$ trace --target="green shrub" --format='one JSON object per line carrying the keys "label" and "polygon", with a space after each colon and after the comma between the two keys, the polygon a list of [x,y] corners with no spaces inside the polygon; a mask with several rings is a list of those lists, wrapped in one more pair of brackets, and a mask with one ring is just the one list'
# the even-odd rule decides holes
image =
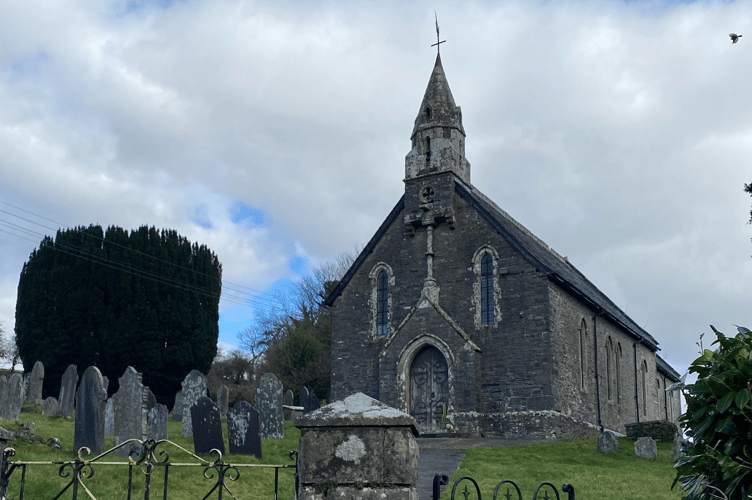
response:
{"label": "green shrub", "polygon": [[627,437],[634,439],[642,437],[651,437],[657,442],[673,442],[678,435],[678,427],[673,422],[663,421],[652,421],[648,422],[635,423],[626,425],[626,431]]}
{"label": "green shrub", "polygon": [[752,331],[738,326],[739,333],[734,337],[727,337],[710,325],[718,338],[712,345],[719,344],[715,352],[706,348],[690,366],[689,372],[699,375],[695,384],[684,385],[683,381],[670,388],[683,391],[686,402],[686,412],[679,418],[691,440],[686,444],[683,451],[687,454],[676,465],[677,472],[672,488],[680,481],[688,500],[708,500],[718,498],[742,499],[752,490]]}

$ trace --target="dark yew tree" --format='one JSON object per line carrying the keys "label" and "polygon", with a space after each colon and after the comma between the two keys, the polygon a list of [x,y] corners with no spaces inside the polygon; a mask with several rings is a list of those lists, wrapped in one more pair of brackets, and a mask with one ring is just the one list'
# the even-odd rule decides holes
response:
{"label": "dark yew tree", "polygon": [[110,392],[117,390],[117,380],[129,365],[143,373],[143,381],[162,402],[171,402],[185,375],[194,368],[207,374],[215,355],[218,333],[218,307],[221,290],[221,266],[216,255],[203,245],[193,244],[173,230],[158,230],[145,226],[130,232],[111,226],[105,233],[99,225],[59,231],[54,239],[46,236],[21,271],[16,308],[16,342],[25,370],[30,370],[36,361],[43,361],[45,368],[44,395],[57,395],[62,374],[69,364],[75,363],[81,373],[89,366],[96,365],[110,381]]}

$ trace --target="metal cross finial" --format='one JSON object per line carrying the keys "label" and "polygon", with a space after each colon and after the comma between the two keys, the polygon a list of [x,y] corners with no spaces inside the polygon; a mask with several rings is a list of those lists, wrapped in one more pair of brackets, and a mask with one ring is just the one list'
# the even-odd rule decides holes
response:
{"label": "metal cross finial", "polygon": [[445,43],[446,40],[440,41],[439,28],[436,12],[435,10],[435,21],[437,37],[437,43],[431,45],[433,48],[433,46],[437,46],[437,54],[440,53],[440,45],[441,43]]}

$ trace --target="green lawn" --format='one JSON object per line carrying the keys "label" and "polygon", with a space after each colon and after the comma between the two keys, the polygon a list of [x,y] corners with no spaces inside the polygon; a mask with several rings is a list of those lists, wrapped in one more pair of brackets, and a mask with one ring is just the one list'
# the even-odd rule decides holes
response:
{"label": "green lawn", "polygon": [[[659,445],[658,460],[654,462],[638,460],[634,455],[633,441],[621,437],[617,455],[601,455],[596,450],[596,439],[590,439],[517,447],[469,449],[442,498],[449,499],[452,482],[463,475],[469,475],[479,482],[483,498],[492,500],[495,485],[502,479],[511,479],[517,483],[525,500],[532,499],[536,487],[543,481],[550,481],[561,491],[561,484],[566,483],[574,484],[577,500],[681,499],[680,489],[669,490],[675,472],[670,461],[671,443]],[[48,418],[32,413],[22,413],[18,422],[34,421],[37,435],[44,438],[55,437],[60,439],[63,450],[52,449],[43,444],[30,444],[24,438],[10,443],[17,453],[11,460],[22,462],[60,462],[73,459],[73,420],[58,418]],[[127,499],[128,466],[99,464],[94,466],[94,475],[84,481],[96,499],[104,500]],[[204,478],[202,466],[170,467],[168,497],[174,499],[203,498],[215,484],[216,474],[208,479]],[[285,438],[281,440],[263,440],[263,461],[246,456],[226,454],[222,459],[231,464],[293,464],[287,453],[297,449],[299,431],[289,422],[285,422]],[[273,498],[274,484],[274,470],[238,467],[240,477],[229,485],[237,500]],[[28,467],[24,497],[31,499],[53,498],[69,481],[58,474],[59,465],[32,464]],[[279,470],[280,499],[291,499],[294,494],[294,475],[292,469]],[[168,443],[156,449],[168,452],[170,464],[196,462],[194,458]],[[169,422],[169,440],[193,452],[192,439],[181,436],[179,422]],[[152,475],[151,498],[162,499],[164,469],[160,468]],[[143,498],[144,474],[140,467],[133,467],[133,498]],[[16,470],[11,477],[7,499],[19,499],[21,470]],[[108,456],[99,461],[124,463],[125,458]],[[466,482],[458,488],[457,500],[465,498],[461,493]],[[505,499],[506,488],[499,491],[499,500]],[[79,498],[90,498],[84,491],[79,490]],[[62,498],[73,498],[69,489]],[[11,423],[0,421],[0,426],[9,427]],[[108,438],[107,446],[112,447],[112,438]],[[225,492],[222,498],[232,498]],[[209,498],[217,498],[216,492]],[[203,456],[209,462],[211,457]]]}
{"label": "green lawn", "polygon": [[[577,500],[614,500],[637,499],[656,500],[681,498],[681,490],[678,486],[672,492],[670,488],[675,472],[670,459],[673,443],[659,444],[657,461],[646,461],[635,458],[633,441],[626,438],[619,438],[619,451],[614,455],[604,455],[596,451],[596,438],[556,443],[500,448],[476,448],[468,450],[457,473],[452,477],[442,499],[449,499],[452,485],[460,476],[470,476],[478,482],[483,498],[492,499],[495,485],[503,479],[511,479],[518,485],[525,500],[533,498],[533,492],[542,481],[552,482],[565,500],[568,496],[561,492],[562,483],[568,483],[574,486]],[[466,483],[469,490],[475,492],[471,483],[464,481],[457,487],[456,500],[466,498],[459,493],[464,491]],[[505,499],[506,488],[499,490],[498,500]],[[512,489],[513,499],[518,498]],[[538,499],[543,498],[542,490]]]}
{"label": "green lawn", "polygon": [[[245,464],[270,464],[291,465],[295,462],[288,457],[289,452],[297,449],[299,431],[289,422],[285,422],[285,438],[281,440],[263,440],[263,461],[249,456],[227,454],[222,457],[223,461],[238,466],[239,476],[236,481],[227,481],[232,492],[238,500],[249,499],[274,498],[274,468],[241,467]],[[21,462],[61,462],[73,459],[73,420],[43,417],[39,414],[22,413],[18,422],[34,421],[35,425],[35,434],[44,438],[55,437],[60,439],[63,450],[51,449],[44,444],[31,444],[24,438],[9,443],[17,452],[11,460]],[[94,474],[83,482],[96,499],[111,500],[126,499],[129,470],[128,465],[107,465],[100,462],[126,463],[126,458],[107,455],[94,464]],[[204,477],[204,467],[198,466],[170,467],[169,474],[168,498],[176,499],[203,498],[216,483],[217,473],[212,470],[207,471],[208,478]],[[24,498],[33,499],[54,498],[70,480],[59,475],[60,465],[30,464],[27,468]],[[280,499],[288,499],[294,496],[294,469],[280,469],[279,473]],[[155,450],[169,452],[169,464],[197,463],[196,458],[165,442]],[[192,438],[181,436],[181,422],[169,422],[169,440],[193,453]],[[151,499],[163,499],[164,467],[160,467],[151,475]],[[145,477],[141,467],[133,467],[133,498],[144,498]],[[18,468],[11,476],[7,499],[19,499],[21,472]],[[79,489],[77,498],[89,498],[85,491]],[[60,498],[73,498],[70,489]],[[11,423],[0,420],[0,425],[7,428]],[[213,457],[204,454],[205,461],[214,461]],[[111,436],[107,441],[107,448],[113,445]],[[224,491],[223,498],[233,498]],[[217,498],[216,490],[209,498]],[[227,446],[226,425],[225,427],[225,446]]]}

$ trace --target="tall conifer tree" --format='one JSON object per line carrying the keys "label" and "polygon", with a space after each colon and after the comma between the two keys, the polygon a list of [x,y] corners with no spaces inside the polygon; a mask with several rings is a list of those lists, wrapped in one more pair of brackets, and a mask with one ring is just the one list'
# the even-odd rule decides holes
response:
{"label": "tall conifer tree", "polygon": [[221,266],[216,255],[203,245],[193,244],[173,230],[158,230],[144,226],[130,233],[118,227],[110,227],[104,232],[99,225],[59,231],[54,239],[46,236],[24,265],[19,282],[16,310],[16,339],[25,370],[29,370],[37,360],[45,364],[45,395],[56,395],[63,372],[69,364],[75,363],[81,372],[94,364],[110,381],[110,392],[115,390],[117,380],[129,364],[143,374],[143,381],[161,401],[170,403],[183,378],[192,368],[207,373],[215,355],[218,335],[218,307],[221,290]]}

